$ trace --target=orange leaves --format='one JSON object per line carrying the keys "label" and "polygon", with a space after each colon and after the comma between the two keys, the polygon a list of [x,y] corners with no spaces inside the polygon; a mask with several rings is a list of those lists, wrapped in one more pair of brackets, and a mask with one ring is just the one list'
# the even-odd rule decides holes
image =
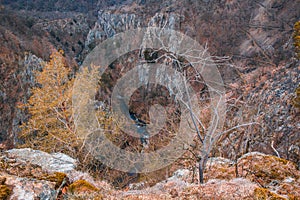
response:
{"label": "orange leaves", "polygon": [[74,125],[72,115],[72,93],[73,79],[69,79],[70,69],[65,64],[65,59],[63,56],[63,51],[59,51],[57,52],[53,52],[50,57],[50,61],[45,64],[42,71],[35,71],[35,79],[38,86],[31,89],[32,95],[26,104],[20,104],[20,108],[25,109],[29,112],[30,116],[29,120],[25,123],[21,125],[22,130],[21,131],[20,136],[25,142],[25,146],[34,148],[38,148],[45,151],[52,151],[59,147],[58,151],[66,149],[69,149],[70,141],[76,141],[76,136],[74,130]]}
{"label": "orange leaves", "polygon": [[300,84],[297,88],[295,94],[296,92],[296,97],[292,100],[294,107],[299,108],[300,110]]}
{"label": "orange leaves", "polygon": [[298,59],[300,59],[300,21],[299,21],[295,23],[294,28],[294,32],[293,36],[294,42],[295,52]]}

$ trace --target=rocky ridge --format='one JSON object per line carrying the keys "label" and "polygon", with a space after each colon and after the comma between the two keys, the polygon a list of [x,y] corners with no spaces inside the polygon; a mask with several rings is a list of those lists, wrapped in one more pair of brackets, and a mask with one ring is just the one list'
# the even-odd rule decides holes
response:
{"label": "rocky ridge", "polygon": [[[132,187],[122,190],[115,190],[107,183],[103,181],[95,180],[88,174],[76,170],[76,161],[68,156],[63,154],[52,154],[30,149],[13,149],[1,153],[1,160],[0,174],[3,186],[7,187],[9,192],[5,193],[0,193],[1,197],[7,193],[8,199],[52,199],[60,198],[75,199],[79,198],[90,199],[181,199],[209,199],[213,198],[226,199],[266,199],[270,198],[281,199],[296,199],[300,197],[300,173],[296,168],[295,164],[291,162],[277,157],[255,152],[243,155],[237,163],[221,158],[211,158],[208,164],[209,166],[205,173],[207,180],[205,184],[199,185],[191,182],[193,174],[193,172],[187,169],[182,169],[178,170],[169,178],[149,188],[145,188],[140,185],[139,189]],[[237,167],[238,175],[234,174]]]}

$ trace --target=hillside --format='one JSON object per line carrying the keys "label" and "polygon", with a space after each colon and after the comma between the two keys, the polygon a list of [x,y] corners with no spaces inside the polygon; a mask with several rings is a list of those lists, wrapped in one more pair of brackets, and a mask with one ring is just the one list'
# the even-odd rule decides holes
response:
{"label": "hillside", "polygon": [[[294,52],[293,36],[294,24],[300,20],[300,4],[294,0],[261,0],[255,1],[221,0],[202,1],[190,0],[179,1],[169,0],[132,0],[122,1],[118,0],[102,1],[90,0],[86,1],[60,0],[43,1],[21,0],[12,1],[2,0],[0,6],[0,149],[4,151],[20,147],[31,147],[34,143],[26,145],[19,135],[21,125],[27,122],[30,117],[27,110],[21,110],[19,105],[28,102],[34,87],[41,87],[35,78],[36,70],[41,71],[45,61],[50,61],[50,54],[56,50],[63,50],[66,66],[71,69],[70,77],[78,77],[80,67],[96,46],[124,31],[151,26],[159,28],[176,30],[205,46],[215,62],[224,82],[226,107],[226,117],[222,131],[226,133],[218,138],[207,158],[223,157],[238,165],[249,167],[247,162],[243,161],[243,155],[253,152],[259,152],[272,159],[279,157],[290,163],[284,170],[285,177],[274,177],[265,171],[274,171],[270,168],[256,170],[250,177],[242,166],[237,169],[242,170],[240,179],[229,174],[235,170],[233,165],[226,166],[226,170],[219,166],[205,171],[207,185],[197,186],[195,180],[183,180],[167,183],[162,182],[179,170],[188,169],[190,174],[196,169],[201,156],[203,144],[195,137],[184,157],[173,164],[158,171],[144,174],[135,174],[131,172],[122,172],[106,167],[98,160],[91,159],[90,152],[76,147],[71,152],[83,152],[89,154],[82,156],[69,155],[83,162],[77,166],[77,170],[86,170],[93,175],[108,182],[105,186],[110,193],[126,199],[157,199],[184,198],[191,199],[204,198],[208,199],[218,192],[210,185],[217,185],[221,188],[225,187],[228,193],[234,193],[231,187],[238,188],[241,181],[250,192],[249,200],[263,191],[265,196],[270,191],[291,199],[289,191],[294,190],[295,199],[299,198],[300,136],[300,112],[292,104],[296,89],[300,82],[300,63]],[[150,111],[153,105],[163,105],[168,119],[173,117],[160,133],[147,140],[148,134],[141,139],[126,135],[122,131],[111,128],[112,115],[111,97],[115,86],[120,78],[140,63],[142,57],[146,63],[169,63],[168,58],[159,58],[167,52],[166,48],[156,52],[143,49],[129,52],[109,64],[101,78],[101,82],[94,99],[104,118],[103,126],[109,126],[109,132],[116,132],[110,139],[115,145],[131,152],[141,152],[161,149],[172,141],[173,135],[180,123],[178,105],[171,100],[168,88],[150,86],[138,88],[129,100],[128,113],[130,120],[139,121],[139,126],[147,126],[152,122],[150,118],[162,114],[162,106]],[[207,85],[200,83],[191,83],[201,99],[209,96]],[[210,114],[205,109],[200,117],[204,124],[208,123]],[[187,58],[178,58],[180,62],[189,65]],[[255,166],[265,165],[255,158]],[[290,166],[293,168],[292,176],[287,175]],[[17,174],[3,171],[13,177]],[[61,150],[57,147],[49,154]],[[203,101],[200,106],[206,106],[207,101]],[[168,64],[176,69],[176,63]],[[40,145],[34,148],[44,150]],[[268,191],[256,189],[265,187]],[[205,195],[201,196],[199,191],[204,191]],[[220,198],[230,198],[220,194]],[[203,76],[197,82],[203,82]],[[145,185],[139,188],[139,182]],[[225,178],[224,171],[228,172]],[[280,161],[276,165],[281,166]],[[261,174],[260,170],[267,174]]]}

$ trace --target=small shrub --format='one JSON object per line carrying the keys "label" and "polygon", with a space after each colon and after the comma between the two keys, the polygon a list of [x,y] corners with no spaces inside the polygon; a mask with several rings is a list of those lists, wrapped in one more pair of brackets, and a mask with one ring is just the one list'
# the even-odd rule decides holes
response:
{"label": "small shrub", "polygon": [[8,199],[8,198],[10,195],[12,191],[11,190],[8,186],[4,185],[0,185],[0,199],[4,200]]}
{"label": "small shrub", "polygon": [[68,189],[70,193],[75,193],[90,192],[94,192],[99,191],[99,189],[95,187],[95,186],[88,182],[84,180],[80,180],[76,181],[69,186]]}
{"label": "small shrub", "polygon": [[296,96],[292,101],[293,106],[299,109],[300,109],[300,84],[296,89],[295,93],[296,95]]}
{"label": "small shrub", "polygon": [[255,199],[260,200],[284,200],[286,199],[264,188],[256,188],[254,191],[254,193]]}
{"label": "small shrub", "polygon": [[294,31],[293,35],[294,43],[295,53],[297,58],[300,59],[300,21],[299,21],[295,23],[294,27]]}
{"label": "small shrub", "polygon": [[55,187],[56,189],[60,187],[63,182],[66,178],[67,177],[65,173],[57,172],[56,172],[53,174],[41,177],[39,177],[37,178],[41,180],[45,180],[53,182],[57,183],[55,185]]}

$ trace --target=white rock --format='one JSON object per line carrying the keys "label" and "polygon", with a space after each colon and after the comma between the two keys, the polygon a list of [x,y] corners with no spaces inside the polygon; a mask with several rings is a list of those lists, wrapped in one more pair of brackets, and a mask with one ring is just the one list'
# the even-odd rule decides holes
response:
{"label": "white rock", "polygon": [[207,166],[220,165],[233,165],[234,163],[234,162],[228,159],[221,157],[211,157],[213,158],[209,158],[207,164]]}
{"label": "white rock", "polygon": [[241,159],[243,159],[250,156],[263,156],[261,157],[267,156],[267,155],[260,152],[250,152],[248,153],[247,153],[242,156],[238,159],[238,163]]}
{"label": "white rock", "polygon": [[295,181],[295,179],[290,177],[288,177],[284,179],[283,182],[286,183],[291,183]]}
{"label": "white rock", "polygon": [[143,182],[139,182],[141,183],[133,183],[129,185],[129,189],[132,190],[140,190],[145,188],[145,183]]}
{"label": "white rock", "polygon": [[175,171],[172,177],[168,178],[169,182],[171,180],[180,179],[182,180],[187,179],[190,173],[190,170],[186,169],[180,169],[176,171]]}
{"label": "white rock", "polygon": [[40,166],[43,170],[45,170],[49,172],[63,172],[65,173],[74,170],[76,166],[76,160],[67,155],[66,155],[62,153],[57,153],[49,154],[45,152],[28,148],[23,148],[25,149],[12,149],[5,152],[9,154],[9,155],[13,157],[22,162],[29,162],[36,165]]}

